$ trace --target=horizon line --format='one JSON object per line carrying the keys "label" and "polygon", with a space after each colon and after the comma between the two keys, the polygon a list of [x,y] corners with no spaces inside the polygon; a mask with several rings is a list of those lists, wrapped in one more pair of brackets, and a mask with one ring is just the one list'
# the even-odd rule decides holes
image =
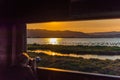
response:
{"label": "horizon line", "polygon": [[78,31],[66,30],[54,30],[42,29],[26,29],[29,30],[39,30],[52,31],[62,31],[60,32],[65,31],[77,32],[88,33],[99,33],[112,32],[120,32],[120,31],[105,31],[101,32],[103,31],[95,32],[88,32]]}

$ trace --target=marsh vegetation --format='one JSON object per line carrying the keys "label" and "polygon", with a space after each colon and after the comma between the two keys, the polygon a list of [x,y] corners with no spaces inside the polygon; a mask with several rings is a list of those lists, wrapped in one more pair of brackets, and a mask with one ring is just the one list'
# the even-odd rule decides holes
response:
{"label": "marsh vegetation", "polygon": [[[81,57],[73,57],[61,56],[49,55],[42,53],[29,52],[28,54],[32,57],[35,58],[37,56],[38,56],[42,59],[41,61],[37,63],[38,68],[39,66],[44,67],[57,68],[69,70],[81,71],[85,72],[96,73],[106,74],[113,75],[119,75],[120,77],[120,59],[113,60],[105,59],[107,60],[102,60],[93,58],[89,59],[85,59]],[[84,54],[89,52],[89,54],[106,55],[119,55],[120,47],[116,47],[100,46],[82,46],[80,45],[76,46],[72,46],[56,45],[45,45],[33,44],[29,44],[28,46],[28,50],[49,50],[62,53],[63,54],[67,53],[70,54],[68,53]]]}

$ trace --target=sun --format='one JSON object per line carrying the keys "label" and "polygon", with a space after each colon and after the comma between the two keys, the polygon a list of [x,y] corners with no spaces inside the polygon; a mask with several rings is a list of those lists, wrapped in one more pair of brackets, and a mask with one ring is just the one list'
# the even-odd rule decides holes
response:
{"label": "sun", "polygon": [[49,44],[54,44],[52,45],[58,44],[58,39],[56,38],[50,38],[49,40]]}

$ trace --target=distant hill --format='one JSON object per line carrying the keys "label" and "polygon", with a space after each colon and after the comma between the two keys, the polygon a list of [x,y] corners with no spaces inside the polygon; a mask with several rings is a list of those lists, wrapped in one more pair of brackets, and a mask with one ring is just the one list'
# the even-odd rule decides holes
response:
{"label": "distant hill", "polygon": [[67,31],[69,30],[65,31],[52,31],[48,30],[36,29],[28,29],[27,32],[27,37],[32,38],[51,38],[55,37],[60,38],[115,38],[120,37],[120,32],[104,32],[90,33],[77,32],[73,31]]}
{"label": "distant hill", "polygon": [[120,38],[120,32],[113,31],[111,32],[100,32],[92,33],[88,34],[92,36],[90,37],[95,37],[108,38]]}

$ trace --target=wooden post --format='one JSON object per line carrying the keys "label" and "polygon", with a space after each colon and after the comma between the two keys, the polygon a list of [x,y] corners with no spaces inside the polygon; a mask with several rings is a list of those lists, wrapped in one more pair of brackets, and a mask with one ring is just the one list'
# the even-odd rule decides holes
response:
{"label": "wooden post", "polygon": [[18,55],[22,53],[22,52],[26,52],[26,24],[24,23],[18,23],[16,24],[5,24],[6,32],[7,36],[6,41],[7,39],[7,42],[3,41],[5,42],[4,45],[6,42],[7,45],[6,52],[7,50],[6,54],[7,58],[6,59],[7,61],[6,62],[7,66],[14,65],[16,62],[16,55]]}
{"label": "wooden post", "polygon": [[21,23],[17,24],[14,24],[12,28],[12,64],[14,64],[16,60],[16,55],[18,55],[24,52],[26,52],[26,24],[24,23],[19,24]]}

